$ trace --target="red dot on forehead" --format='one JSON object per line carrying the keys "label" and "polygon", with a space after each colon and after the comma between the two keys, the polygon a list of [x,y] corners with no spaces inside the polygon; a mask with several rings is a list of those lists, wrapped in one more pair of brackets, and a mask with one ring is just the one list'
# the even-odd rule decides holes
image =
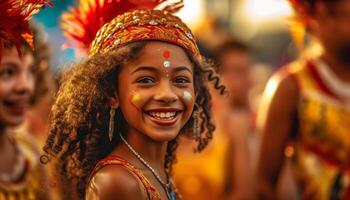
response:
{"label": "red dot on forehead", "polygon": [[170,57],[170,52],[167,50],[166,49],[163,53],[163,57],[167,59]]}

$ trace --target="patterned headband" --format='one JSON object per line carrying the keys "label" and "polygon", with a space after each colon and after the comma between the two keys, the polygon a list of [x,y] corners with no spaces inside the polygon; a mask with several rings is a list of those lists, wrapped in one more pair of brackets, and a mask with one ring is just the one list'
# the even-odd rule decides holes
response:
{"label": "patterned headband", "polygon": [[175,44],[189,50],[190,53],[196,56],[199,56],[199,51],[194,38],[189,28],[177,17],[167,13],[166,11],[152,10],[137,10],[132,12],[128,12],[118,16],[109,23],[105,24],[100,30],[90,47],[90,55],[93,55],[97,53],[102,53],[119,46],[137,41],[152,40],[163,41]]}

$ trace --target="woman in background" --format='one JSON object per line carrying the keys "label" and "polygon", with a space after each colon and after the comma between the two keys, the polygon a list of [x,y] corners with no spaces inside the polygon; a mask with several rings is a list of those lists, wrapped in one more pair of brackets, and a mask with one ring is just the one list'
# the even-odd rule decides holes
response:
{"label": "woman in background", "polygon": [[259,116],[259,127],[263,133],[264,137],[261,148],[261,156],[258,175],[258,193],[259,199],[276,199],[276,185],[284,159],[284,151],[288,144],[292,143],[293,148],[288,150],[293,154],[292,163],[294,174],[300,194],[300,199],[315,200],[345,200],[350,199],[350,141],[349,137],[350,123],[350,17],[350,1],[346,0],[290,0],[295,11],[298,24],[295,36],[302,45],[305,40],[302,30],[307,31],[317,42],[320,48],[316,51],[306,52],[299,59],[278,71],[271,79],[268,84]]}

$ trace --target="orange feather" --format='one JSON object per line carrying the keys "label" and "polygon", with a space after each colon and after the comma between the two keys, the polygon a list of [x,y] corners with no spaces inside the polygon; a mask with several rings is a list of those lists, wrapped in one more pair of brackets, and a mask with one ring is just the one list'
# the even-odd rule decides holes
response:
{"label": "orange feather", "polygon": [[[117,16],[126,12],[131,11],[138,9],[153,9],[159,5],[167,1],[168,0],[78,0],[78,6],[76,7],[70,8],[69,12],[64,13],[62,16],[61,26],[63,30],[63,32],[69,39],[73,40],[78,47],[87,50],[94,39],[99,29],[106,23],[110,21]],[[180,0],[179,2],[169,5],[163,9],[170,12],[174,12],[183,6],[183,0]]]}
{"label": "orange feather", "polygon": [[45,7],[46,4],[52,6],[49,0],[5,0],[0,2],[0,61],[2,49],[9,45],[15,45],[20,55],[20,47],[23,42],[27,42],[33,48],[33,40],[31,32],[29,26],[29,21],[32,16],[38,12],[39,12],[40,8]]}

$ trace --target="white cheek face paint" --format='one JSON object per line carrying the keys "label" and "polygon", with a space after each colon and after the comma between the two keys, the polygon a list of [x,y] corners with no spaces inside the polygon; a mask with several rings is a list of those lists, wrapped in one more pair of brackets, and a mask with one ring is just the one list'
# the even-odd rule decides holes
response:
{"label": "white cheek face paint", "polygon": [[183,96],[183,98],[187,101],[191,101],[193,98],[192,94],[190,92],[186,91],[184,91]]}

